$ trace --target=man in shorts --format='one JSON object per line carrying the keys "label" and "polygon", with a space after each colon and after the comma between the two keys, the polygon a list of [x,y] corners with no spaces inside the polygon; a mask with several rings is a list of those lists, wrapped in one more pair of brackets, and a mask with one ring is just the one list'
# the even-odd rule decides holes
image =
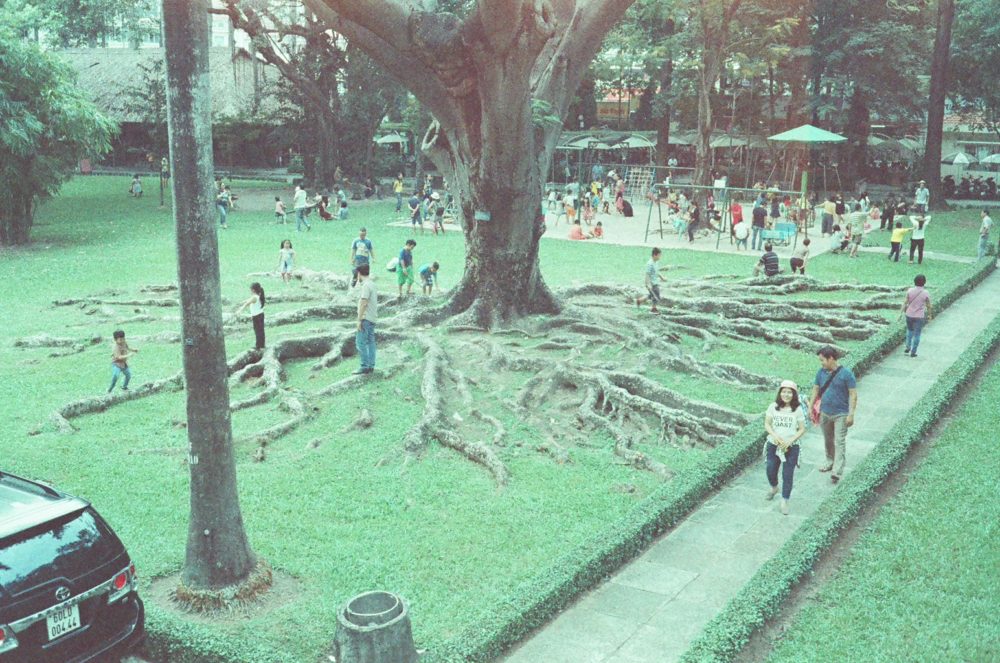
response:
{"label": "man in shorts", "polygon": [[650,260],[647,262],[645,270],[645,285],[649,296],[636,298],[635,305],[638,307],[648,300],[651,304],[651,312],[655,314],[659,313],[657,305],[661,298],[659,287],[659,282],[667,280],[659,272],[657,268],[657,263],[660,259],[662,255],[661,249],[657,247],[652,249]]}
{"label": "man in shorts", "polygon": [[351,287],[353,288],[358,280],[358,268],[363,264],[370,264],[374,259],[374,254],[372,242],[366,236],[367,232],[365,227],[359,228],[359,237],[354,240],[352,244],[351,254],[352,276]]}
{"label": "man in shorts", "polygon": [[414,283],[414,269],[412,251],[416,245],[416,241],[412,239],[408,239],[399,254],[397,265],[397,284],[399,288],[398,298],[401,302],[403,295],[403,286],[407,285],[407,297],[412,293],[412,287]]}

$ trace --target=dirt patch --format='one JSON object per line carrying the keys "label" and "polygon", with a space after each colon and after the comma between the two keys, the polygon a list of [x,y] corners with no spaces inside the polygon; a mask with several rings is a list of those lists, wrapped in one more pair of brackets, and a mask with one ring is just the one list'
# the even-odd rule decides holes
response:
{"label": "dirt patch", "polygon": [[965,383],[957,398],[953,399],[949,414],[938,421],[927,434],[922,442],[911,449],[897,470],[877,488],[871,502],[853,522],[849,527],[845,528],[815,564],[812,573],[794,587],[780,612],[754,633],[749,642],[734,659],[748,663],[761,663],[767,660],[776,644],[780,642],[794,622],[801,610],[813,602],[826,583],[831,581],[853,550],[854,546],[876,519],[884,506],[904,488],[910,477],[932,450],[940,433],[952,422],[955,413],[964,403],[969,394],[978,388],[986,373],[1000,357],[1000,347],[987,356],[972,378]]}
{"label": "dirt patch", "polygon": [[302,585],[300,581],[289,574],[278,570],[272,570],[272,585],[266,593],[261,594],[259,600],[247,604],[212,612],[193,613],[186,610],[172,598],[173,593],[180,582],[180,572],[166,576],[154,578],[149,589],[142,593],[144,600],[152,603],[180,619],[194,623],[225,627],[239,624],[247,619],[263,616],[292,602],[302,595]]}

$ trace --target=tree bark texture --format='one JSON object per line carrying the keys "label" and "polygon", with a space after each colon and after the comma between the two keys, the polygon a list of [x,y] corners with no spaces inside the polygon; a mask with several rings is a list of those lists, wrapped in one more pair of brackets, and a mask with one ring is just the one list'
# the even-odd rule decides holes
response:
{"label": "tree bark texture", "polygon": [[29,240],[31,228],[33,224],[34,204],[32,195],[18,196],[9,209],[0,210],[0,246],[11,246],[27,244]]}
{"label": "tree bark texture", "polygon": [[538,2],[534,0],[480,0],[464,19],[446,12],[423,11],[401,0],[304,0],[317,16],[368,54],[415,94],[436,119],[424,140],[422,151],[444,172],[460,202],[467,253],[465,273],[449,304],[453,313],[471,312],[477,324],[486,327],[529,312],[556,312],[559,306],[538,272],[538,246],[542,231],[541,201],[543,184],[567,108],[604,36],[635,0],[580,0],[561,2]]}
{"label": "tree bark texture", "polygon": [[174,211],[177,239],[179,291],[182,317],[183,359],[186,387],[191,487],[189,527],[183,581],[191,589],[215,589],[239,583],[247,577],[256,563],[245,533],[239,504],[233,448],[222,315],[218,247],[214,217],[211,105],[208,59],[209,37],[206,18],[207,0],[163,0],[163,29],[166,51],[168,118]]}
{"label": "tree bark texture", "polygon": [[927,133],[924,154],[923,175],[931,195],[930,200],[932,208],[939,209],[947,208],[941,184],[940,167],[942,152],[943,126],[945,103],[948,86],[950,52],[952,27],[955,13],[954,0],[939,0],[934,48],[932,56],[928,111]]}
{"label": "tree bark texture", "polygon": [[721,72],[722,65],[729,47],[730,26],[743,0],[700,0],[698,19],[700,23],[701,51],[698,78],[698,131],[696,143],[696,158],[693,185],[710,185],[712,181],[711,174],[713,153],[710,145],[713,126],[712,94]]}

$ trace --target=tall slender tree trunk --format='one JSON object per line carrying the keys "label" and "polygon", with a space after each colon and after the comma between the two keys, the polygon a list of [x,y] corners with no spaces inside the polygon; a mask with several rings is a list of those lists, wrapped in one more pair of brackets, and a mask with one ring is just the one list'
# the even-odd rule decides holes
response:
{"label": "tall slender tree trunk", "polygon": [[696,158],[695,169],[692,183],[696,185],[707,185],[711,183],[712,149],[710,144],[713,127],[713,112],[711,94],[718,76],[718,55],[710,49],[707,38],[702,54],[702,61],[699,69],[697,117],[698,121],[698,129],[696,143]]}
{"label": "tall slender tree trunk", "polygon": [[230,414],[225,347],[222,323],[218,245],[214,217],[211,103],[208,55],[209,43],[206,0],[163,0],[163,28],[166,50],[168,122],[182,320],[183,360],[186,383],[188,435],[190,447],[189,464],[191,482],[190,515],[183,582],[190,589],[215,589],[239,583],[247,577],[256,563],[244,530],[238,496]]}
{"label": "tall slender tree trunk", "polygon": [[947,209],[948,205],[944,197],[940,174],[940,163],[942,152],[944,109],[948,85],[951,36],[955,10],[954,0],[938,0],[936,32],[932,58],[928,110],[927,134],[924,153],[923,175],[931,195],[930,199],[931,207],[935,209]]}
{"label": "tall slender tree trunk", "polygon": [[855,86],[851,97],[846,131],[848,142],[846,147],[847,161],[846,167],[841,174],[847,187],[854,188],[856,181],[863,172],[867,154],[867,143],[870,130],[870,112],[864,94],[859,87]]}
{"label": "tall slender tree trunk", "polygon": [[[653,117],[657,133],[656,142],[657,146],[656,155],[656,163],[660,166],[666,166],[669,156],[670,121],[671,117],[671,106],[668,101],[672,86],[673,66],[673,50],[668,48],[659,77],[659,95],[663,101],[660,105],[655,103]],[[675,31],[675,24],[673,19],[667,19],[663,33],[663,38],[669,38],[673,36]]]}

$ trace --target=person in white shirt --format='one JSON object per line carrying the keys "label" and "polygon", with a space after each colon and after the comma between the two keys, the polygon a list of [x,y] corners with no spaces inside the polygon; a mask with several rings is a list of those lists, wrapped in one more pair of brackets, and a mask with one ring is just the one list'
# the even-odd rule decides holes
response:
{"label": "person in white shirt", "polygon": [[365,263],[357,266],[359,296],[357,314],[356,346],[361,366],[352,374],[360,375],[374,373],[376,354],[375,331],[375,326],[377,319],[377,292],[374,284],[370,277],[370,264]]}
{"label": "person in white shirt", "polygon": [[304,224],[307,231],[311,229],[311,226],[306,218],[307,211],[309,207],[307,199],[307,194],[304,188],[299,184],[295,189],[293,200],[293,207],[296,217],[296,231],[300,232]]}
{"label": "person in white shirt", "polygon": [[926,213],[928,210],[930,193],[924,180],[920,180],[919,184],[915,192],[914,200],[916,211],[919,213]]}
{"label": "person in white shirt", "polygon": [[926,226],[930,223],[931,217],[919,214],[915,216],[910,216],[910,220],[913,228],[912,232],[909,253],[909,264],[913,264],[915,251],[918,255],[918,264],[922,264]]}
{"label": "person in white shirt", "polygon": [[778,492],[778,471],[780,466],[782,471],[781,493],[782,497],[780,509],[785,516],[789,513],[789,501],[793,483],[794,470],[798,463],[799,449],[798,441],[805,434],[805,417],[799,400],[797,384],[790,380],[784,380],[781,384],[774,402],[770,404],[765,415],[765,429],[768,434],[768,439],[765,450],[766,456],[766,475],[770,488],[766,495],[766,500],[772,500]]}
{"label": "person in white shirt", "polygon": [[989,241],[989,235],[992,224],[988,209],[984,209],[982,212],[982,222],[980,230],[978,252],[978,259],[983,259],[986,254]]}

